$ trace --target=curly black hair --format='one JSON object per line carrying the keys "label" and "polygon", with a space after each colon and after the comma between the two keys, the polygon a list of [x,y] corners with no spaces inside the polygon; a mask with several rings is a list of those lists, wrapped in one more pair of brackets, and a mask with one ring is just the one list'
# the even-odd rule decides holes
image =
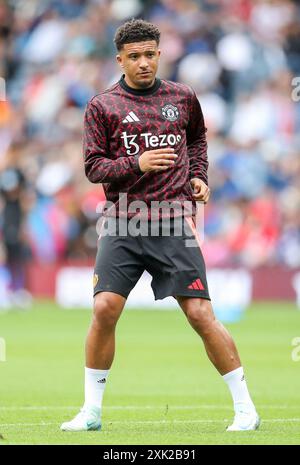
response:
{"label": "curly black hair", "polygon": [[156,26],[144,20],[140,19],[133,19],[126,22],[117,29],[114,39],[114,42],[118,51],[122,50],[124,44],[138,42],[154,40],[156,41],[157,45],[159,45],[160,36],[160,32]]}

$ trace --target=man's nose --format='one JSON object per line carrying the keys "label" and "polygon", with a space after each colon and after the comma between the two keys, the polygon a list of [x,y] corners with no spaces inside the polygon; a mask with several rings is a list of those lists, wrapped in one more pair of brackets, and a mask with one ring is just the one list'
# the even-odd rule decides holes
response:
{"label": "man's nose", "polygon": [[148,68],[148,63],[147,59],[142,57],[140,60],[139,67],[140,65],[140,68],[144,69]]}

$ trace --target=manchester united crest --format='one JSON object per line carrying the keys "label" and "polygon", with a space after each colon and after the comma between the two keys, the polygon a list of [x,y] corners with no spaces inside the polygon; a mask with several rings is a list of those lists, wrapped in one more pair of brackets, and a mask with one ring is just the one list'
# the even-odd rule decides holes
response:
{"label": "manchester united crest", "polygon": [[163,117],[167,120],[173,122],[177,120],[179,116],[179,112],[177,107],[171,104],[167,104],[161,109]]}

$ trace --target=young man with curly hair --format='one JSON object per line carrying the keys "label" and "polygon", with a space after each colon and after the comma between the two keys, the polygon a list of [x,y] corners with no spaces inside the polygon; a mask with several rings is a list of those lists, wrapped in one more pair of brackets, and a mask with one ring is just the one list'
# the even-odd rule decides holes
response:
{"label": "young man with curly hair", "polygon": [[[110,206],[105,219],[109,232],[116,215],[120,221],[119,227],[127,225],[133,217],[131,206],[136,202],[143,202],[149,209],[154,202],[189,203],[193,206],[182,220],[190,233],[174,234],[175,214],[169,216],[171,226],[169,235],[162,234],[164,215],[159,216],[159,228],[151,235],[121,234],[118,228],[115,234],[101,235],[96,261],[94,280],[94,311],[86,342],[85,401],[80,413],[72,420],[62,424],[61,429],[65,431],[99,430],[101,426],[101,412],[103,393],[114,356],[115,346],[115,328],[130,292],[146,269],[152,276],[152,286],[156,300],[171,296],[176,298],[188,321],[202,339],[208,356],[229,387],[234,402],[235,418],[228,431],[254,430],[258,428],[260,421],[248,391],[243,370],[236,347],[230,335],[223,325],[215,319],[208,291],[205,268],[193,219],[196,201],[208,202],[210,194],[207,181],[207,153],[206,130],[200,105],[193,90],[186,85],[156,78],[160,54],[159,45],[160,33],[156,26],[142,20],[131,20],[120,27],[115,34],[115,43],[118,51],[117,60],[123,72],[121,79],[108,89],[92,98],[86,108],[84,123],[84,159],[86,176],[92,183],[102,183]],[[186,247],[186,241],[193,234],[197,247]],[[126,195],[128,207],[121,207],[120,193]]]}

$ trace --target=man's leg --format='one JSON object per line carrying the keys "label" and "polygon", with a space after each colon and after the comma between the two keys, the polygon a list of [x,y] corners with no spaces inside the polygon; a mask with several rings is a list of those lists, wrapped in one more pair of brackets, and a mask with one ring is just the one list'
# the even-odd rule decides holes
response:
{"label": "man's leg", "polygon": [[94,299],[94,308],[92,320],[88,332],[86,340],[86,367],[94,369],[108,370],[111,366],[113,361],[115,349],[115,330],[117,322],[125,305],[126,299],[120,295],[110,292],[99,292]]}
{"label": "man's leg", "polygon": [[241,366],[240,358],[233,340],[229,333],[221,323],[215,318],[210,301],[205,299],[185,297],[177,297],[177,301],[184,312],[190,324],[201,337],[203,341],[207,354],[209,358],[221,375],[223,375]]}
{"label": "man's leg", "polygon": [[62,424],[61,429],[67,431],[99,430],[101,427],[101,413],[102,401],[109,370],[113,362],[115,349],[115,330],[117,322],[125,305],[126,299],[120,295],[110,292],[99,292],[94,299],[94,309],[91,323],[86,340],[86,356],[85,379],[85,400],[84,405],[79,414],[71,421]]}
{"label": "man's leg", "polygon": [[236,415],[234,423],[230,426],[228,430],[243,430],[256,429],[259,425],[259,418],[257,414],[253,403],[249,394],[239,356],[234,342],[229,333],[221,323],[215,318],[212,307],[211,302],[207,299],[177,296],[177,301],[184,312],[189,322],[202,339],[208,356],[211,361],[227,383],[233,398],[234,406]]}

